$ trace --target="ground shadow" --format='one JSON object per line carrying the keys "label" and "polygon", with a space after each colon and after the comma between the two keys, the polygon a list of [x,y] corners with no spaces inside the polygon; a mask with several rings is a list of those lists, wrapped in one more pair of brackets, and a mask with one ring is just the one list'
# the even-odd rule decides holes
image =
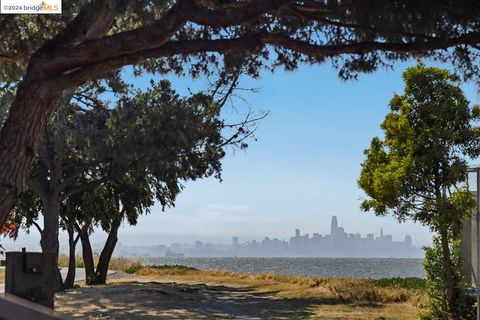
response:
{"label": "ground shadow", "polygon": [[56,301],[56,310],[67,318],[102,319],[222,319],[301,319],[308,318],[314,306],[321,304],[340,304],[338,300],[323,298],[275,298],[269,293],[259,293],[247,288],[238,288],[214,285],[147,282],[124,282],[92,288],[81,288],[69,291],[58,295]]}

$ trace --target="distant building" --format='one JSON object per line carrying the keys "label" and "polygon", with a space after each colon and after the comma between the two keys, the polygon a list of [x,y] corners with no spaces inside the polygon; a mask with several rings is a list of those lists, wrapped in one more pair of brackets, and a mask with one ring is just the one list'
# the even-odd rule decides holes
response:
{"label": "distant building", "polygon": [[411,246],[412,246],[412,239],[410,235],[406,235],[404,241],[406,245]]}
{"label": "distant building", "polygon": [[235,235],[232,239],[232,245],[234,249],[238,249],[239,245],[239,238],[236,236]]}
{"label": "distant building", "polygon": [[337,218],[336,216],[332,216],[331,223],[331,233],[329,233],[333,236],[335,236],[337,234],[338,226]]}
{"label": "distant building", "polygon": [[194,244],[195,250],[201,251],[204,250],[204,246],[203,242],[197,240]]}

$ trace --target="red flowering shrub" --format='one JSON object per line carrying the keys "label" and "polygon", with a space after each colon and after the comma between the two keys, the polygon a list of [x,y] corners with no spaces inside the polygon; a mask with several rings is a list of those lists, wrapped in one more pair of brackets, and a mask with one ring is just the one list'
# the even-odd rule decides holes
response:
{"label": "red flowering shrub", "polygon": [[1,229],[0,234],[4,235],[5,237],[7,236],[11,238],[16,239],[18,234],[18,226],[16,222],[15,221],[15,212],[11,211],[7,220]]}

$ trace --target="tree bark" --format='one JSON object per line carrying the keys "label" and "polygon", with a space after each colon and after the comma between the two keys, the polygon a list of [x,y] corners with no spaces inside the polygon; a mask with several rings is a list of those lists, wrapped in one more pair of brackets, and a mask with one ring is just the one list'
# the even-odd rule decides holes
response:
{"label": "tree bark", "polygon": [[106,282],[109,264],[115,248],[116,244],[118,240],[118,230],[120,226],[120,222],[114,222],[111,227],[109,234],[100,256],[96,271],[96,278],[94,284],[105,284]]}
{"label": "tree bark", "polygon": [[59,200],[54,197],[50,197],[47,201],[43,201],[43,208],[44,226],[43,230],[41,234],[41,238],[40,245],[41,243],[42,252],[47,253],[53,253],[56,257],[54,266],[55,270],[56,278],[56,290],[60,291],[64,289],[63,281],[58,265],[59,243],[58,237],[59,231],[59,218],[60,204]]}
{"label": "tree bark", "polygon": [[448,309],[450,314],[450,319],[457,320],[458,318],[456,314],[456,303],[454,286],[453,269],[453,265],[451,259],[451,253],[448,238],[448,234],[446,230],[442,230],[440,233],[440,237],[442,249],[442,253],[444,269],[444,276],[447,288],[446,296]]}
{"label": "tree bark", "polygon": [[74,287],[75,278],[76,270],[76,245],[78,241],[79,237],[78,235],[76,239],[74,233],[74,229],[71,225],[67,228],[69,240],[69,258],[68,271],[67,275],[65,279],[64,286],[66,289],[70,289]]}
{"label": "tree bark", "polygon": [[28,82],[29,78],[26,78],[16,94],[16,98],[10,109],[9,116],[2,129],[0,135],[0,225],[4,224],[10,211],[13,207],[24,186],[25,180],[30,168],[48,120],[54,111],[61,96],[61,92],[54,94],[54,92],[48,93],[50,88],[46,84],[35,81]]}
{"label": "tree bark", "polygon": [[89,238],[88,229],[87,227],[83,227],[80,232],[80,238],[82,246],[82,254],[86,276],[86,284],[91,285],[95,280],[95,274],[93,254]]}
{"label": "tree bark", "polygon": [[64,90],[76,87],[80,82],[67,85],[62,79],[62,73],[69,70],[56,70],[55,66],[46,69],[46,64],[57,60],[49,57],[65,45],[76,45],[81,42],[104,36],[106,32],[110,29],[116,14],[116,1],[111,0],[107,1],[93,1],[85,5],[77,16],[65,29],[65,33],[61,32],[52,40],[46,42],[44,46],[31,56],[27,71],[22,80],[16,93],[15,99],[10,108],[8,117],[0,133],[0,225],[3,225],[23,189],[26,178],[41,140],[48,121],[55,110]]}

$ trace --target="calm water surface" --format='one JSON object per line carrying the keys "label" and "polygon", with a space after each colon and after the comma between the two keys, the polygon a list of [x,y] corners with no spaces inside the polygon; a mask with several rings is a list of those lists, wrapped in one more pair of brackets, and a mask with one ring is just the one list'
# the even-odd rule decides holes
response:
{"label": "calm water surface", "polygon": [[204,270],[234,271],[257,274],[264,273],[273,273],[291,275],[312,275],[330,277],[380,278],[403,277],[418,277],[423,278],[424,274],[422,266],[423,259],[368,258],[253,258],[235,257],[209,258],[187,257],[175,257],[173,258],[151,258],[148,263],[159,265],[166,264],[179,264],[193,267]]}

